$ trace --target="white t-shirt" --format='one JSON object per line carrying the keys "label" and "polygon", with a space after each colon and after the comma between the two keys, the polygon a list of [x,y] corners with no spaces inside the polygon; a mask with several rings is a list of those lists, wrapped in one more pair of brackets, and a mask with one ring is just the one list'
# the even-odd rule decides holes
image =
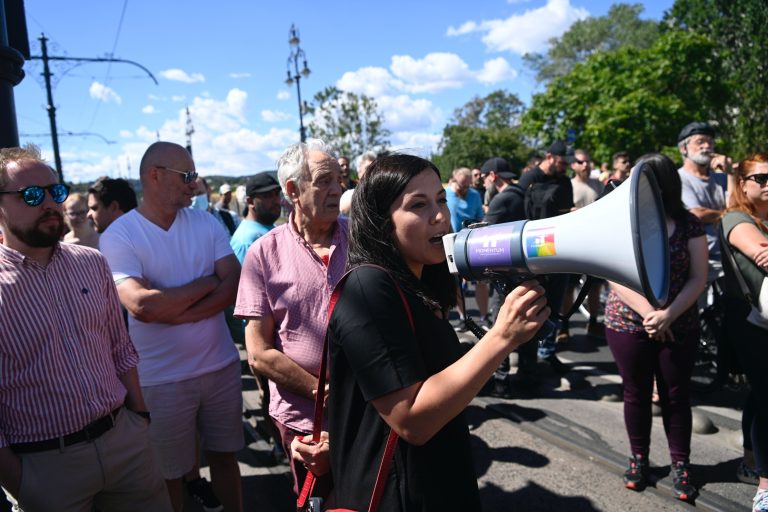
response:
{"label": "white t-shirt", "polygon": [[[205,211],[182,208],[167,231],[148,220],[135,209],[117,219],[101,236],[99,247],[108,260],[115,281],[130,277],[147,279],[153,288],[169,288],[185,285],[200,277],[214,275],[214,262],[233,253],[227,235],[215,218]],[[206,319],[186,324],[145,323],[129,316],[129,334],[140,356],[138,370],[142,387],[186,380],[218,370],[239,359],[225,320],[224,313],[220,312]]]}

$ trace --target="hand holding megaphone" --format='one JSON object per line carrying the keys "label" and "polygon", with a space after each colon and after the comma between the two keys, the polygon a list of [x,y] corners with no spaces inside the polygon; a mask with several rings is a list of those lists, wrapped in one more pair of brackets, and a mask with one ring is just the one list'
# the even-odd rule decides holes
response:
{"label": "hand holding megaphone", "polygon": [[508,348],[510,352],[531,339],[548,319],[550,314],[550,309],[547,304],[544,289],[537,280],[529,280],[521,283],[508,294],[498,313],[495,323],[489,333],[497,333],[502,339],[507,340],[510,344]]}

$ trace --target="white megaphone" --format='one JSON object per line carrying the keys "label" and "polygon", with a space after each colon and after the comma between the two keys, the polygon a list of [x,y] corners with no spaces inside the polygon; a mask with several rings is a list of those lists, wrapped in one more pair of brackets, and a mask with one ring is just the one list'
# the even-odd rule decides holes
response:
{"label": "white megaphone", "polygon": [[669,286],[669,250],[664,210],[656,181],[651,171],[641,161],[632,170],[631,177],[609,194],[598,201],[568,214],[541,220],[524,220],[462,230],[442,237],[450,272],[472,279],[491,279],[496,275],[519,276],[559,273],[586,274],[624,285],[645,296],[654,307],[662,307],[667,298]]}

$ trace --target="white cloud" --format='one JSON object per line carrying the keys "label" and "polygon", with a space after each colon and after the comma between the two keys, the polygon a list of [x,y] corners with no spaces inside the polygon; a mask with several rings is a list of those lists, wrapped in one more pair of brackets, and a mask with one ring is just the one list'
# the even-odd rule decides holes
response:
{"label": "white cloud", "polygon": [[292,117],[289,114],[281,111],[269,110],[261,110],[261,116],[262,120],[269,123],[274,123],[284,121],[289,119]]}
{"label": "white cloud", "polygon": [[429,158],[431,154],[437,151],[437,147],[441,139],[441,135],[436,133],[405,131],[393,132],[391,139],[392,145],[392,150],[416,155],[425,158]]}
{"label": "white cloud", "polygon": [[134,134],[131,131],[127,130],[120,130],[119,135],[123,138],[132,138]]}
{"label": "white cloud", "polygon": [[401,87],[402,84],[395,82],[391,74],[387,69],[379,67],[364,67],[355,71],[349,72],[345,72],[336,84],[339,89],[360,94],[364,94],[374,98],[394,92],[394,89]]}
{"label": "white cloud", "polygon": [[96,81],[91,84],[89,91],[91,98],[102,101],[106,103],[113,102],[118,104],[122,104],[122,99],[114,90],[107,86]]}
{"label": "white cloud", "polygon": [[276,96],[277,99],[282,101],[290,99],[291,95],[289,91],[285,90],[279,90]]}
{"label": "white cloud", "polygon": [[476,22],[472,21],[467,21],[457,28],[451,26],[447,29],[446,36],[458,36],[467,34],[478,30],[478,26]]}
{"label": "white cloud", "polygon": [[432,93],[447,89],[460,88],[471,79],[472,75],[467,64],[457,55],[452,53],[429,53],[422,59],[415,59],[407,55],[397,55],[392,57],[390,69],[395,77],[403,82],[402,88],[406,91],[411,93],[432,92]]}
{"label": "white cloud", "polygon": [[187,98],[183,95],[174,95],[171,97],[171,101],[174,102],[181,102],[185,100]]}
{"label": "white cloud", "polygon": [[427,130],[435,127],[443,118],[442,111],[434,106],[432,102],[426,99],[414,99],[407,95],[399,95],[397,96],[384,96],[377,98],[377,103],[385,119],[385,126],[393,131],[414,131]]}
{"label": "white cloud", "polygon": [[146,105],[146,106],[142,108],[142,112],[146,114],[152,114],[156,112],[155,107],[152,105]]}
{"label": "white cloud", "polygon": [[234,72],[229,74],[230,77],[234,79],[245,78],[252,77],[251,73],[247,72]]}
{"label": "white cloud", "polygon": [[189,74],[183,70],[175,68],[164,70],[159,72],[160,76],[169,80],[175,81],[179,81],[185,83],[205,82],[205,77],[200,73],[195,73]]}
{"label": "white cloud", "polygon": [[507,60],[502,57],[497,58],[485,62],[482,70],[477,73],[477,79],[481,82],[487,84],[491,84],[504,81],[514,80],[518,74],[516,70],[511,67]]}
{"label": "white cloud", "polygon": [[465,22],[459,28],[449,27],[446,33],[449,37],[477,32],[483,33],[482,40],[490,51],[507,51],[521,55],[526,53],[544,51],[547,46],[547,42],[550,38],[560,36],[576,21],[584,19],[590,15],[586,9],[572,6],[569,0],[548,0],[546,4],[542,7],[527,10],[523,13],[513,15],[505,19],[485,20],[479,23],[472,21]]}

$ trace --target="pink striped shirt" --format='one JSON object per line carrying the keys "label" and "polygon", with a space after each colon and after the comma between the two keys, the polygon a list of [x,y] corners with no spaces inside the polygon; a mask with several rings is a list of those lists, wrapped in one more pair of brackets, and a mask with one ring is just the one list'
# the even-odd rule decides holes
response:
{"label": "pink striped shirt", "polygon": [[[274,318],[276,329],[274,346],[311,374],[318,375],[327,325],[327,314],[330,296],[335,285],[345,272],[347,247],[347,220],[339,220],[332,237],[329,261],[327,267],[292,225],[293,213],[289,221],[257,239],[245,255],[234,315],[242,317],[259,317],[270,315]],[[297,430],[308,432],[312,430],[314,401],[297,395],[270,381],[269,414],[282,424]]]}
{"label": "pink striped shirt", "polygon": [[70,244],[58,244],[46,268],[9,247],[0,244],[0,446],[51,439],[78,431],[91,422],[107,414],[124,402],[126,391],[118,377],[137,365],[138,356],[128,336],[109,268],[103,256],[97,250]]}

